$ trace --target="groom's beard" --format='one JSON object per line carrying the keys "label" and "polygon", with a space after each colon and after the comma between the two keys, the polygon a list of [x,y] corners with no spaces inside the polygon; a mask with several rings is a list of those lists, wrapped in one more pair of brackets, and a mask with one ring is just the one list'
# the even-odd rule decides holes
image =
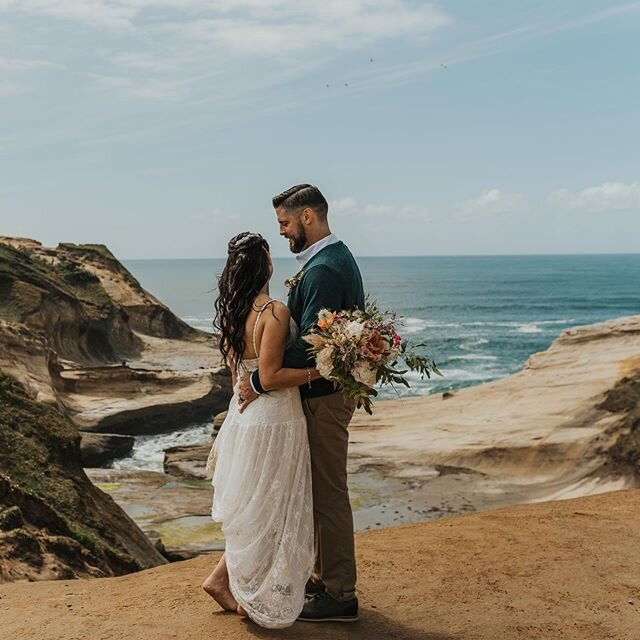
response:
{"label": "groom's beard", "polygon": [[289,239],[289,243],[291,252],[297,254],[304,250],[307,240],[306,232],[303,226],[301,224],[296,232],[295,236]]}

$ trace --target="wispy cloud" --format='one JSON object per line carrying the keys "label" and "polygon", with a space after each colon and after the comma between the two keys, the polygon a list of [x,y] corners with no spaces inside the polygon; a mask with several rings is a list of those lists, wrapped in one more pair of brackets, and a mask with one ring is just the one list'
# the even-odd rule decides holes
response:
{"label": "wispy cloud", "polygon": [[577,191],[564,188],[553,191],[549,197],[550,204],[558,208],[589,212],[605,212],[640,209],[640,182],[625,183],[621,182],[606,182],[600,185],[589,187],[581,191]]}
{"label": "wispy cloud", "polygon": [[368,203],[364,204],[359,202],[353,197],[348,196],[333,200],[329,204],[329,208],[330,214],[334,214],[338,216],[347,216],[352,217],[356,216],[368,219],[385,219],[389,221],[399,220],[407,222],[426,221],[430,218],[428,207],[411,204],[403,204],[393,205],[377,203]]}
{"label": "wispy cloud", "polygon": [[498,216],[517,213],[521,212],[526,206],[527,201],[524,195],[519,193],[506,192],[496,188],[484,190],[478,197],[460,202],[456,208],[457,214],[466,217],[491,216]]}

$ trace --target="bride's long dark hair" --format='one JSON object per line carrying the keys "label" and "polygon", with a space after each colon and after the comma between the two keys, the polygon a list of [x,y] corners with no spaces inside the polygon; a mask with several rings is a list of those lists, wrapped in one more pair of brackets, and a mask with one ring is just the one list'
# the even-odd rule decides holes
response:
{"label": "bride's long dark hair", "polygon": [[228,243],[228,258],[223,270],[218,279],[219,294],[214,304],[215,308],[214,327],[220,334],[219,347],[224,363],[229,365],[230,356],[237,367],[245,350],[245,325],[255,299],[271,276],[268,242],[259,234],[244,232],[233,237]]}

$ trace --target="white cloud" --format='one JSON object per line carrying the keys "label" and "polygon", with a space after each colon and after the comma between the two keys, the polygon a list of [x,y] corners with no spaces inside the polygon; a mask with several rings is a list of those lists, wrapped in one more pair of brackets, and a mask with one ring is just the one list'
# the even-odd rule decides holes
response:
{"label": "white cloud", "polygon": [[394,205],[368,203],[370,204],[362,204],[352,197],[344,197],[329,202],[329,213],[339,216],[357,216],[369,219],[383,218],[392,221],[396,220],[409,221],[427,221],[430,216],[428,208],[412,204]]}
{"label": "white cloud", "polygon": [[607,182],[597,186],[593,186],[580,191],[574,191],[566,188],[553,191],[549,197],[549,202],[556,207],[591,212],[603,212],[619,210],[640,209],[640,181],[631,183],[613,182]]}
{"label": "white cloud", "polygon": [[483,191],[477,198],[464,201],[459,203],[457,207],[458,213],[463,216],[496,216],[515,213],[523,210],[526,204],[526,200],[523,194],[505,192],[496,188]]}
{"label": "white cloud", "polygon": [[[56,60],[62,61],[76,77],[90,77],[89,89],[98,85],[116,90],[116,94],[146,101],[155,100],[160,103],[184,99],[190,103],[208,93],[214,101],[227,96],[237,83],[250,93],[257,83],[268,79],[272,87],[294,72],[300,78],[341,51],[371,47],[383,41],[401,39],[403,43],[421,43],[435,31],[453,21],[444,11],[429,3],[415,3],[411,0],[0,0],[0,22],[6,23],[2,28],[19,43],[21,16],[29,16],[36,39],[42,35],[44,45],[53,58],[49,66],[57,66]],[[207,75],[214,76],[222,73],[228,78],[223,93],[217,89],[220,85],[197,81]],[[99,46],[89,55],[73,48],[88,36]],[[0,39],[0,70],[11,64],[15,70],[30,71],[30,63],[6,60],[3,64]],[[247,67],[246,57],[251,57],[260,68]],[[46,36],[56,37],[58,30],[61,35],[53,46]],[[65,38],[70,26],[77,37]],[[248,76],[254,80],[239,82]],[[278,68],[271,60],[278,59]]]}
{"label": "white cloud", "polygon": [[44,69],[61,69],[63,66],[47,60],[27,59],[16,58],[0,57],[0,72],[29,72]]}
{"label": "white cloud", "polygon": [[345,46],[401,36],[422,38],[433,30],[448,24],[451,20],[443,11],[431,4],[414,4],[406,0],[117,0],[0,0],[0,11],[20,12],[36,16],[63,19],[82,23],[92,28],[129,32],[139,30],[150,32],[170,31],[225,47],[250,52],[280,53],[295,50],[310,50],[329,45]]}

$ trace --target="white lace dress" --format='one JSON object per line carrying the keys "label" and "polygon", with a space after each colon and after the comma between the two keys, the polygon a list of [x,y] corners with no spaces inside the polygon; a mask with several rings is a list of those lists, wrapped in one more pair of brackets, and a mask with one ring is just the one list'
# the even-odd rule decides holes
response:
{"label": "white lace dress", "polygon": [[[212,518],[220,523],[225,539],[225,554],[232,594],[254,622],[265,628],[283,628],[292,625],[303,608],[306,581],[311,573],[314,561],[314,543],[310,461],[306,422],[298,387],[273,391],[260,396],[240,414],[238,410],[238,392],[235,388],[227,416],[221,427],[206,465],[213,474],[214,496],[212,506]],[[243,368],[250,372],[258,367],[258,358],[243,360]],[[297,333],[297,326],[292,322],[291,332]]]}

